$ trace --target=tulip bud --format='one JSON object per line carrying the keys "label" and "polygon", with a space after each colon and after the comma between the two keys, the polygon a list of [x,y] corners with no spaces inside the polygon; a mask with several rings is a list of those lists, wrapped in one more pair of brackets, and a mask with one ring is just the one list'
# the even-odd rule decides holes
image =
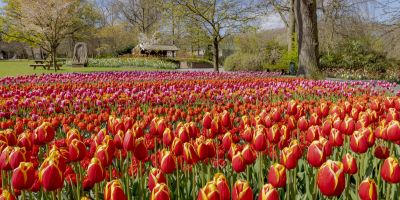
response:
{"label": "tulip bud", "polygon": [[164,173],[169,174],[174,172],[176,168],[175,157],[168,151],[164,149],[161,154],[161,162],[160,160],[161,169]]}
{"label": "tulip bud", "polygon": [[229,111],[228,113],[225,109],[224,112],[223,111],[221,119],[222,121],[222,126],[227,127],[225,128],[230,128],[232,127],[232,123],[230,118]]}
{"label": "tulip bud", "polygon": [[16,200],[16,199],[8,190],[4,189],[3,189],[1,194],[0,196],[0,200]]}
{"label": "tulip bud", "polygon": [[12,169],[14,169],[18,167],[21,162],[23,162],[27,161],[26,156],[27,158],[27,153],[24,147],[20,148],[21,147],[14,147],[12,152],[10,153],[9,157],[10,161],[10,165]]}
{"label": "tulip bud", "polygon": [[358,131],[355,131],[351,137],[350,140],[350,147],[353,152],[360,153],[364,153],[368,150],[368,146],[367,139],[365,136],[365,135]]}
{"label": "tulip bud", "polygon": [[280,138],[281,134],[280,136],[279,126],[278,124],[274,124],[269,130],[267,133],[267,136],[270,143],[277,144],[279,142]]}
{"label": "tulip bud", "polygon": [[197,200],[220,200],[220,194],[216,185],[214,182],[215,181],[211,181],[207,183],[206,186],[205,186],[199,190],[198,196]]}
{"label": "tulip bud", "polygon": [[285,187],[286,183],[286,167],[280,164],[276,163],[270,167],[268,174],[268,182],[272,184],[271,185],[277,188],[281,187]]}
{"label": "tulip bud", "polygon": [[160,183],[166,183],[166,179],[163,173],[160,169],[154,168],[152,168],[149,173],[148,182],[148,186],[150,191],[152,191],[155,186]]}
{"label": "tulip bud", "polygon": [[13,188],[20,190],[26,190],[31,188],[33,184],[35,179],[31,177],[35,174],[35,170],[33,164],[28,162],[21,162],[18,167],[13,170],[12,179],[12,184]]}
{"label": "tulip bud", "polygon": [[171,147],[171,151],[173,152],[175,156],[179,156],[182,155],[183,149],[183,145],[181,140],[177,137],[176,136],[173,140]]}
{"label": "tulip bud", "polygon": [[350,117],[346,117],[342,122],[340,126],[340,131],[344,134],[349,135],[353,134],[353,133],[355,129],[355,123],[354,119]]}
{"label": "tulip bud", "polygon": [[193,164],[197,162],[199,159],[199,158],[195,150],[194,149],[193,145],[190,143],[185,143],[183,146],[183,157],[185,161],[189,164]]}
{"label": "tulip bud", "polygon": [[341,162],[328,160],[328,161],[323,164],[319,169],[317,175],[317,183],[318,187],[323,195],[330,197],[333,196],[339,196],[343,191],[345,187],[345,175],[343,169],[343,165]]}
{"label": "tulip bud", "polygon": [[17,142],[19,147],[26,147],[24,148],[28,151],[32,150],[33,145],[33,141],[32,138],[33,140],[32,133],[30,131],[26,131],[22,133],[18,136],[18,138]]}
{"label": "tulip bud", "polygon": [[98,158],[94,157],[91,160],[89,166],[88,164],[87,174],[88,178],[91,182],[96,183],[101,182],[105,177],[105,172],[102,165],[100,160]]}
{"label": "tulip bud", "polygon": [[204,115],[203,120],[203,127],[206,129],[210,129],[211,127],[212,118],[210,113],[208,112],[207,111]]}
{"label": "tulip bud", "polygon": [[358,194],[360,199],[363,200],[377,200],[378,198],[377,187],[375,181],[372,179],[368,178],[366,179],[360,183],[358,190]]}
{"label": "tulip bud", "polygon": [[240,135],[243,139],[244,140],[248,142],[251,142],[253,139],[253,131],[252,127],[251,127],[247,125],[245,125],[244,129],[240,134]]}
{"label": "tulip bud", "polygon": [[400,181],[400,167],[397,159],[393,157],[388,157],[384,162],[381,169],[381,175],[384,180],[389,183],[399,183]]}
{"label": "tulip bud", "polygon": [[123,149],[123,146],[125,134],[124,131],[120,130],[114,135],[114,137],[113,141],[117,149]]}
{"label": "tulip bud", "polygon": [[344,138],[341,132],[338,130],[334,128],[332,128],[329,135],[329,141],[331,145],[335,147],[339,147],[343,145],[344,139]]}
{"label": "tulip bud", "polygon": [[246,144],[242,151],[243,156],[244,160],[247,165],[253,164],[256,160],[257,158],[255,150],[253,149],[251,145],[247,144]]}
{"label": "tulip bud", "polygon": [[40,145],[48,143],[54,139],[55,134],[55,130],[54,130],[49,122],[43,122],[42,125],[41,125],[34,130],[34,139],[35,143]]}
{"label": "tulip bud", "polygon": [[262,188],[259,195],[258,200],[279,200],[279,195],[277,191],[273,186],[272,184],[265,184]]}
{"label": "tulip bud", "polygon": [[216,173],[214,176],[213,180],[216,185],[220,195],[220,200],[230,200],[230,190],[228,184],[228,183],[225,176],[221,173]]}
{"label": "tulip bud", "polygon": [[39,170],[39,180],[42,184],[46,191],[52,191],[57,189],[62,188],[64,180],[64,174],[62,170],[60,169],[59,162],[58,160],[50,159],[49,158],[48,162],[43,162],[43,163]]}
{"label": "tulip bud", "polygon": [[121,184],[119,180],[113,180],[109,182],[107,182],[107,183],[104,190],[104,200],[127,200],[127,199],[126,195],[125,195]]}
{"label": "tulip bud", "polygon": [[86,148],[85,144],[77,139],[73,139],[69,146],[69,157],[70,161],[79,161],[83,159],[85,157],[86,153]]}
{"label": "tulip bud", "polygon": [[307,156],[307,160],[311,166],[316,167],[320,167],[326,160],[326,155],[323,148],[323,146],[318,140],[313,142],[312,142],[310,146],[308,147]]}
{"label": "tulip bud", "polygon": [[77,139],[81,141],[82,141],[82,137],[77,129],[71,129],[67,132],[65,140],[67,145],[68,145],[73,141],[71,140]]}
{"label": "tulip bud", "polygon": [[390,141],[396,141],[400,140],[400,123],[398,121],[394,120],[392,121],[388,124],[387,131],[387,136]]}
{"label": "tulip bud", "polygon": [[384,146],[383,146],[379,145],[381,146],[376,146],[375,150],[374,151],[374,156],[379,159],[385,159],[389,157],[389,151],[388,147]]}
{"label": "tulip bud", "polygon": [[142,137],[138,138],[135,142],[135,146],[134,155],[136,159],[140,160],[144,160],[148,155],[148,151],[146,147],[144,138]]}
{"label": "tulip bud", "polygon": [[103,144],[98,146],[95,153],[95,157],[97,157],[101,162],[102,166],[106,167],[110,165],[112,162],[113,156],[114,155],[109,153],[108,146],[105,144]]}
{"label": "tulip bud", "polygon": [[234,185],[232,191],[232,200],[253,200],[253,192],[250,185],[247,181],[243,180],[237,180]]}
{"label": "tulip bud", "polygon": [[280,156],[280,160],[281,164],[285,166],[288,170],[294,169],[297,165],[298,159],[297,155],[295,155],[292,149],[288,147],[285,147],[281,152]]}
{"label": "tulip bud", "polygon": [[170,193],[168,186],[164,183],[157,183],[155,187],[153,189],[151,193],[151,200],[171,200]]}
{"label": "tulip bud", "polygon": [[163,144],[167,146],[171,145],[172,142],[174,138],[171,130],[172,129],[166,128],[163,133],[162,136],[163,134]]}
{"label": "tulip bud", "polygon": [[125,151],[129,151],[133,152],[135,147],[135,137],[134,133],[130,130],[129,130],[125,133],[123,143],[123,148]]}
{"label": "tulip bud", "polygon": [[342,160],[344,171],[347,174],[356,174],[358,170],[357,165],[356,159],[348,153],[344,155]]}
{"label": "tulip bud", "polygon": [[243,155],[241,151],[237,151],[232,158],[232,167],[234,171],[238,173],[243,172],[246,168],[246,163],[243,157]]}
{"label": "tulip bud", "polygon": [[13,149],[12,147],[8,146],[6,147],[5,147],[1,153],[0,158],[0,168],[3,170],[10,170],[12,169],[10,163],[10,154],[12,153]]}
{"label": "tulip bud", "polygon": [[309,127],[308,121],[306,120],[305,116],[302,116],[298,121],[298,125],[297,123],[298,128],[302,131],[306,131]]}
{"label": "tulip bud", "polygon": [[222,139],[222,146],[224,149],[225,150],[229,150],[233,141],[232,139],[232,135],[229,131],[225,133]]}
{"label": "tulip bud", "polygon": [[306,139],[308,143],[312,143],[314,140],[318,140],[319,139],[321,134],[321,130],[320,130],[319,126],[310,126],[307,131],[306,134]]}
{"label": "tulip bud", "polygon": [[257,130],[253,139],[253,141],[254,147],[256,151],[260,152],[265,150],[267,146],[267,139],[264,132],[264,128],[260,125],[261,126],[257,127]]}

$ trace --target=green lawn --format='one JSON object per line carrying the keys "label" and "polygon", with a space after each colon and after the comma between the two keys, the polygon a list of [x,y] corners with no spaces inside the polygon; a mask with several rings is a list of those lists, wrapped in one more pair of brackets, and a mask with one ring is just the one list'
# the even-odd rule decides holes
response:
{"label": "green lawn", "polygon": [[[0,77],[11,76],[26,75],[50,73],[54,73],[54,69],[49,70],[45,70],[41,67],[37,67],[34,71],[33,67],[28,66],[34,63],[31,61],[24,60],[20,61],[0,61]],[[121,67],[117,68],[97,67],[70,67],[64,66],[56,72],[59,73],[82,72],[89,72],[112,71],[144,71],[161,70],[159,69],[150,68],[142,67]]]}

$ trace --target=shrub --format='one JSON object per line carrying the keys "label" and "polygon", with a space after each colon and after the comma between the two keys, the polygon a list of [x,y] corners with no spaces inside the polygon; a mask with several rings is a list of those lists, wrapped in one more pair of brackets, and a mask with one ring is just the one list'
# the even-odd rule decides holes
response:
{"label": "shrub", "polygon": [[158,59],[146,58],[105,58],[101,59],[89,59],[88,67],[147,67],[159,69],[175,69],[179,67],[174,63]]}
{"label": "shrub", "polygon": [[226,58],[224,64],[224,69],[227,71],[258,71],[262,70],[263,63],[265,62],[265,57],[264,59],[262,55],[257,54],[245,53],[234,53]]}

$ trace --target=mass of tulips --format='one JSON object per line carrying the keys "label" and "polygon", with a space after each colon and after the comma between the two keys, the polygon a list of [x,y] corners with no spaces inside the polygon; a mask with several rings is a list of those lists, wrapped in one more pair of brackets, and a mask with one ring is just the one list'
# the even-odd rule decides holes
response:
{"label": "mass of tulips", "polygon": [[320,81],[281,77],[276,73],[257,72],[223,73],[189,72],[167,72],[116,72],[9,77],[0,79],[0,153],[1,186],[0,200],[29,199],[87,200],[91,199],[118,200],[148,199],[155,200],[211,200],[344,199],[374,200],[379,199],[400,199],[400,98],[394,89],[396,84],[380,81]]}

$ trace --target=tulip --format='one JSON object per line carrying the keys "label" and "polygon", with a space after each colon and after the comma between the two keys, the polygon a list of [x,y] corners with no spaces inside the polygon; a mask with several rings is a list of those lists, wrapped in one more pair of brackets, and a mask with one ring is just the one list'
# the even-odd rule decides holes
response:
{"label": "tulip", "polygon": [[170,146],[173,141],[174,137],[173,139],[173,135],[171,130],[172,129],[166,128],[163,133],[162,136],[163,134],[163,144],[167,146]]}
{"label": "tulip", "polygon": [[0,200],[16,200],[15,196],[11,194],[8,190],[4,189],[3,189],[1,194],[0,196]]}
{"label": "tulip", "polygon": [[109,153],[109,148],[106,144],[102,144],[98,146],[95,153],[95,157],[97,157],[101,162],[102,166],[106,167],[110,165],[112,162],[113,156],[114,155]]}
{"label": "tulip", "polygon": [[246,162],[241,151],[237,151],[239,152],[235,152],[234,156],[232,158],[232,167],[234,171],[238,173],[243,172],[246,168]]}
{"label": "tulip", "polygon": [[151,200],[171,200],[170,193],[168,186],[164,183],[157,183],[153,189],[151,193]]}
{"label": "tulip", "polygon": [[214,182],[215,181],[210,181],[202,188],[199,191],[197,200],[220,200],[220,194],[216,185]]}
{"label": "tulip", "polygon": [[344,155],[342,160],[344,171],[347,174],[356,174],[358,170],[357,165],[356,159],[348,153]]}
{"label": "tulip", "polygon": [[342,123],[341,123],[340,127],[340,131],[344,134],[349,135],[353,134],[353,133],[355,129],[355,123],[354,119],[353,119],[350,117],[346,117]]}
{"label": "tulip", "polygon": [[387,136],[390,141],[396,141],[400,140],[400,123],[398,121],[394,120],[392,121],[388,124],[387,131]]}
{"label": "tulip", "polygon": [[286,167],[280,164],[276,163],[270,167],[268,174],[268,182],[272,184],[271,185],[277,188],[281,187],[285,187],[286,183]]}
{"label": "tulip", "polygon": [[294,169],[297,165],[298,158],[296,154],[295,154],[291,148],[287,147],[285,147],[281,152],[280,156],[280,160],[281,164],[285,166],[285,168],[289,170]]}
{"label": "tulip", "polygon": [[326,155],[323,148],[323,146],[318,140],[313,142],[312,142],[310,146],[308,147],[307,156],[307,160],[311,166],[316,167],[320,167],[326,160]]}
{"label": "tulip", "polygon": [[149,173],[148,182],[148,186],[150,191],[152,191],[155,186],[160,183],[166,183],[166,179],[163,173],[160,169],[154,168],[152,168]]}
{"label": "tulip", "polygon": [[232,190],[232,200],[253,200],[253,192],[250,185],[247,181],[238,179],[235,183]]}
{"label": "tulip", "polygon": [[161,169],[164,173],[169,174],[174,172],[176,168],[176,164],[175,157],[168,151],[164,149],[161,154],[161,162],[160,160]]}
{"label": "tulip", "polygon": [[225,150],[229,150],[233,141],[232,139],[232,135],[229,131],[225,133],[222,139],[222,146],[224,149]]}
{"label": "tulip", "polygon": [[135,142],[135,146],[134,155],[136,159],[140,160],[144,160],[148,155],[148,151],[145,145],[145,141],[143,137],[138,138]]}
{"label": "tulip", "polygon": [[350,140],[350,147],[353,152],[360,153],[365,153],[368,149],[368,144],[367,139],[365,136],[365,135],[358,131],[355,131],[351,137]]}
{"label": "tulip", "polygon": [[381,175],[384,180],[389,183],[399,183],[400,181],[400,167],[397,159],[393,157],[388,157],[384,162],[381,169]]}
{"label": "tulip", "polygon": [[82,141],[82,137],[78,130],[76,129],[71,129],[67,132],[65,140],[67,145],[68,145],[73,141],[71,140],[77,139],[81,141]]}
{"label": "tulip", "polygon": [[11,170],[12,168],[10,164],[10,155],[13,151],[13,148],[9,146],[5,147],[1,153],[0,158],[0,168],[3,170]]}
{"label": "tulip", "polygon": [[288,104],[287,109],[287,114],[291,115],[295,115],[297,112],[297,102],[295,100],[291,100]]}
{"label": "tulip", "polygon": [[344,138],[341,132],[338,130],[334,128],[332,128],[329,135],[329,140],[330,144],[335,147],[339,147],[343,145],[344,139]]}
{"label": "tulip", "polygon": [[344,172],[343,165],[341,162],[328,160],[328,161],[323,164],[319,169],[317,175],[317,184],[319,189],[323,195],[330,197],[335,196],[339,196],[343,191],[345,187],[345,176]]}
{"label": "tulip", "polygon": [[214,176],[213,180],[217,187],[220,195],[220,200],[230,200],[230,192],[229,188],[228,183],[225,176],[221,173],[216,173]]}
{"label": "tulip", "polygon": [[306,139],[308,143],[312,143],[314,140],[318,140],[319,139],[321,134],[321,130],[320,130],[319,126],[310,126],[307,131],[306,134]]}
{"label": "tulip", "polygon": [[133,152],[135,147],[135,134],[130,130],[129,130],[125,133],[123,141],[123,148],[125,151],[129,151]]}
{"label": "tulip", "polygon": [[390,154],[388,147],[384,146],[379,145],[381,146],[376,146],[375,150],[374,151],[374,156],[379,159],[385,159],[389,157],[389,152]]}
{"label": "tulip", "polygon": [[244,140],[248,142],[251,142],[253,139],[253,131],[252,127],[251,127],[247,125],[246,125],[244,129],[240,134],[240,135],[243,139]]}
{"label": "tulip", "polygon": [[32,163],[26,162],[21,162],[18,167],[13,170],[12,179],[12,184],[13,188],[20,190],[26,190],[31,188],[33,184],[35,179],[31,176],[35,174],[35,170]]}
{"label": "tulip", "polygon": [[121,184],[119,180],[113,180],[109,182],[108,181],[104,189],[104,200],[127,200],[127,199],[126,195],[125,195]]}
{"label": "tulip", "polygon": [[252,147],[251,145],[247,144],[246,144],[242,151],[242,153],[244,160],[247,165],[253,164],[256,161],[257,157],[256,152]]}
{"label": "tulip", "polygon": [[183,149],[183,145],[181,141],[178,137],[175,137],[173,140],[171,147],[171,151],[173,152],[175,156],[178,156],[182,155]]}
{"label": "tulip", "polygon": [[258,198],[258,200],[279,200],[279,194],[275,188],[274,189],[273,185],[268,183],[263,186],[260,192],[260,194]]}
{"label": "tulip", "polygon": [[281,134],[280,136],[279,126],[278,124],[274,124],[269,130],[267,133],[267,135],[269,142],[274,143],[272,144],[277,144],[279,142],[280,138]]}
{"label": "tulip", "polygon": [[206,129],[210,129],[211,127],[212,118],[210,113],[208,112],[207,111],[204,115],[203,120],[203,127]]}
{"label": "tulip", "polygon": [[197,145],[196,151],[197,149],[197,155],[198,155],[200,160],[203,160],[207,158],[209,153],[208,151],[209,149],[207,145],[205,144],[204,139],[204,138],[199,137],[201,138],[197,138],[197,141],[200,141]]}
{"label": "tulip", "polygon": [[123,130],[119,130],[114,136],[113,142],[114,142],[116,148],[119,149],[123,149],[123,147],[124,139],[125,135]]}
{"label": "tulip", "polygon": [[88,179],[93,183],[97,183],[102,181],[105,177],[105,172],[102,165],[100,160],[98,158],[94,157],[91,160],[89,166],[88,164],[87,173]]}
{"label": "tulip", "polygon": [[227,127],[225,128],[230,128],[232,127],[232,123],[230,118],[229,111],[228,113],[225,109],[224,112],[220,115],[222,115],[221,118],[222,126]]}
{"label": "tulip", "polygon": [[86,148],[85,144],[77,139],[73,139],[69,146],[69,157],[70,161],[79,161],[83,159],[85,157],[86,153]]}
{"label": "tulip", "polygon": [[372,179],[368,178],[361,182],[358,188],[358,194],[360,199],[363,200],[377,200],[378,198],[377,187],[375,181]]}
{"label": "tulip", "polygon": [[190,143],[185,143],[183,146],[183,157],[185,161],[189,164],[193,164],[197,162],[199,159],[199,158],[192,144]]}
{"label": "tulip", "polygon": [[26,155],[27,153],[24,147],[20,148],[21,147],[14,147],[12,152],[11,152],[9,156],[10,162],[9,160],[11,168],[14,169],[18,167],[21,162],[25,162],[27,159],[26,160],[27,155]]}
{"label": "tulip", "polygon": [[53,129],[51,124],[47,122],[43,122],[42,125],[41,125],[34,130],[34,139],[35,143],[40,145],[48,143],[54,139],[55,134],[55,130]]}
{"label": "tulip", "polygon": [[298,128],[302,131],[306,131],[309,127],[308,121],[306,120],[305,116],[302,116],[298,121],[298,125],[297,123]]}
{"label": "tulip", "polygon": [[263,127],[258,127],[254,137],[253,140],[254,147],[256,151],[260,152],[265,150],[267,146],[267,139],[264,133],[264,131]]}
{"label": "tulip", "polygon": [[59,165],[59,161],[51,158],[47,162],[43,162],[43,163],[39,170],[39,180],[42,184],[46,191],[50,191],[57,190],[57,189],[62,188],[64,180],[64,174]]}
{"label": "tulip", "polygon": [[18,138],[17,142],[19,147],[26,147],[24,148],[28,151],[32,150],[33,145],[33,141],[32,138],[33,140],[32,133],[30,131],[26,131],[22,133],[18,136]]}

